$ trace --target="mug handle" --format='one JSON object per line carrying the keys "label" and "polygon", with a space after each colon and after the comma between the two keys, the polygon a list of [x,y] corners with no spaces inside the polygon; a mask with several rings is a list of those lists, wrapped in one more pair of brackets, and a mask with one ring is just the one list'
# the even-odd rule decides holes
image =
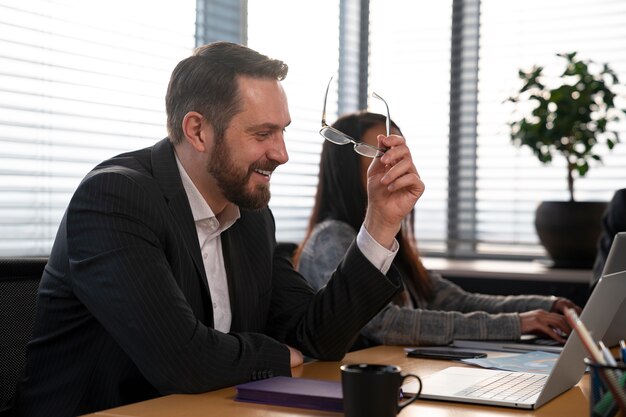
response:
{"label": "mug handle", "polygon": [[419,388],[415,395],[411,398],[408,400],[404,402],[399,402],[397,406],[397,413],[398,413],[405,407],[417,400],[420,394],[421,394],[422,386],[422,382],[420,378],[416,375],[412,374],[407,374],[403,376],[401,385],[404,385],[404,380],[405,382],[406,378],[412,377],[416,379],[419,384]]}

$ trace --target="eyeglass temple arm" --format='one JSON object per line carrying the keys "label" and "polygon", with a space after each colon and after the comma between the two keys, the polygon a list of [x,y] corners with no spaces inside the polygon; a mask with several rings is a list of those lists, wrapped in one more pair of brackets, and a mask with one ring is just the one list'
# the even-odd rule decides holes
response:
{"label": "eyeglass temple arm", "polygon": [[386,101],[380,96],[375,92],[372,92],[372,95],[376,98],[381,100],[384,104],[386,108],[387,115],[386,122],[386,135],[389,136],[390,134],[390,114],[388,105]]}
{"label": "eyeglass temple arm", "polygon": [[327,86],[324,98],[323,107],[322,121],[321,121],[323,126],[327,126],[326,119],[326,108],[328,95],[330,86],[334,76],[331,76]]}

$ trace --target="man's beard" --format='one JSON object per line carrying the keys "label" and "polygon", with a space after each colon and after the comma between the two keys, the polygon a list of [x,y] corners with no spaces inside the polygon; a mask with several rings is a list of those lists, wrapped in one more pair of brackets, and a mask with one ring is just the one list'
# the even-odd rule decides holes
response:
{"label": "man's beard", "polygon": [[253,190],[249,191],[247,186],[252,175],[255,169],[259,169],[268,171],[272,171],[280,164],[270,161],[264,163],[256,162],[246,169],[236,167],[231,156],[231,151],[226,143],[225,137],[216,141],[215,147],[206,167],[207,171],[215,180],[223,195],[231,202],[240,207],[248,209],[257,210],[266,207],[270,198],[270,193],[269,184],[258,184]]}

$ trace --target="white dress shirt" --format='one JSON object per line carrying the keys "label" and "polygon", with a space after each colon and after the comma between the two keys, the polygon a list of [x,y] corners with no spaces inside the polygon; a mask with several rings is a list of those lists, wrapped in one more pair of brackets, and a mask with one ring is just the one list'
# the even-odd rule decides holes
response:
{"label": "white dress shirt", "polygon": [[373,238],[371,236],[364,226],[362,225],[357,235],[356,240],[357,246],[368,260],[378,269],[384,274],[386,274],[390,268],[393,261],[399,249],[399,245],[396,239],[394,239],[391,250],[386,249],[385,247],[381,245]]}
{"label": "white dress shirt", "polygon": [[[189,201],[197,232],[213,308],[214,328],[225,333],[229,332],[232,320],[232,316],[227,278],[220,236],[221,233],[231,227],[240,216],[239,208],[235,204],[230,204],[217,217],[213,212],[187,173],[176,154],[176,160],[184,188]],[[398,242],[394,240],[393,247],[389,250],[379,244],[367,231],[362,225],[356,239],[357,245],[366,258],[385,275],[387,273],[399,248]]]}
{"label": "white dress shirt", "polygon": [[183,185],[189,201],[197,232],[213,308],[214,328],[220,332],[229,333],[232,317],[228,285],[220,235],[224,231],[231,227],[240,216],[239,208],[233,204],[229,204],[217,217],[213,212],[208,204],[190,178],[177,157],[176,158]]}

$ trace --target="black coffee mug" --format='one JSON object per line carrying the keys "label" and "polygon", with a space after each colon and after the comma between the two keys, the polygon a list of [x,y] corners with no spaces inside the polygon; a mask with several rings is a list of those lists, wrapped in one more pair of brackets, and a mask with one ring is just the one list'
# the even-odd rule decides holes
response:
{"label": "black coffee mug", "polygon": [[[348,364],[340,366],[341,372],[344,412],[346,417],[394,417],[405,407],[416,400],[421,392],[422,386],[421,379],[416,375],[410,374],[402,375],[400,367],[391,365],[365,364]],[[400,389],[405,379],[410,377],[415,378],[419,383],[419,390],[414,397],[403,401]]]}

